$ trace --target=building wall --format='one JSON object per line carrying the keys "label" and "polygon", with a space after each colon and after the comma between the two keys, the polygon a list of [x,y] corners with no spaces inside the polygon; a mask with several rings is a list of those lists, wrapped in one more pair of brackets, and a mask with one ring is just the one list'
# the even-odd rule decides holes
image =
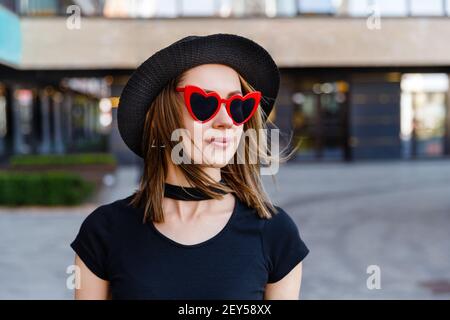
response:
{"label": "building wall", "polygon": [[421,18],[393,18],[383,17],[380,21],[380,29],[368,29],[366,18],[332,18],[322,17],[222,19],[218,18],[152,19],[131,20],[127,19],[81,18],[80,29],[68,29],[65,17],[38,18],[21,18],[23,36],[23,59],[20,67],[24,69],[39,69],[78,68],[87,69],[110,68],[127,69],[134,68],[159,49],[189,34],[234,33],[249,37],[264,46],[273,56],[280,67],[375,66],[450,66],[450,19],[443,17]]}

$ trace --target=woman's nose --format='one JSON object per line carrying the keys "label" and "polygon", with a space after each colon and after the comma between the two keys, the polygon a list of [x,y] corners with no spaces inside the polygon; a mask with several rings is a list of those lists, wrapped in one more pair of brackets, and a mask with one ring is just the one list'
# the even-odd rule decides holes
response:
{"label": "woman's nose", "polygon": [[226,104],[222,103],[220,107],[219,111],[213,120],[213,127],[218,128],[222,127],[226,128],[230,128],[233,126],[233,122],[228,113],[226,109]]}

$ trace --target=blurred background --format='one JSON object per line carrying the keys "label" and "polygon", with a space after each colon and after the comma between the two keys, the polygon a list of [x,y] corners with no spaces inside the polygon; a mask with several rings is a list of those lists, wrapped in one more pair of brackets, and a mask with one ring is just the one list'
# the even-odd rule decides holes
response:
{"label": "blurred background", "polygon": [[274,186],[269,176],[264,182],[274,201],[292,215],[312,253],[305,259],[301,299],[450,299],[450,41],[450,0],[112,0],[108,1],[0,0],[0,299],[71,299],[74,292],[65,286],[74,254],[69,246],[85,216],[98,206],[130,195],[137,186],[143,162],[125,146],[117,130],[116,115],[120,93],[134,69],[156,51],[185,36],[193,34],[234,33],[253,39],[268,50],[280,68],[281,88],[271,119],[283,133],[282,145],[301,143],[299,151],[291,161],[281,167]]}

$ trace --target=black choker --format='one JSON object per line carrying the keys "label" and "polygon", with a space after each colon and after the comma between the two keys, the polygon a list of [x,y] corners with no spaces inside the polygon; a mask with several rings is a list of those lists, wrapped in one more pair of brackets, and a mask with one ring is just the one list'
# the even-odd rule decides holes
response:
{"label": "black choker", "polygon": [[[165,197],[177,200],[182,200],[193,201],[204,200],[213,199],[202,192],[199,188],[193,187],[184,187],[167,183],[165,183],[164,194]],[[217,189],[218,193],[225,194],[227,193]],[[224,184],[226,183],[222,180],[220,180],[219,183]]]}

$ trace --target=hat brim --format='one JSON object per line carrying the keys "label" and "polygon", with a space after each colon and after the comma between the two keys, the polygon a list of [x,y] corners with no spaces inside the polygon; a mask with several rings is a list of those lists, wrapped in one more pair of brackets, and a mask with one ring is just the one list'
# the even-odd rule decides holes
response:
{"label": "hat brim", "polygon": [[272,110],[278,93],[280,78],[278,67],[270,55],[262,46],[247,38],[232,34],[221,33],[205,36],[190,36],[182,39],[158,51],[141,64],[132,74],[124,88],[120,97],[117,113],[118,128],[121,136],[128,147],[139,157],[143,157],[141,147],[145,118],[148,109],[153,101],[170,80],[187,70],[198,65],[211,63],[228,65],[237,71],[249,84],[262,93],[262,99],[260,104],[264,112],[265,120]]}

